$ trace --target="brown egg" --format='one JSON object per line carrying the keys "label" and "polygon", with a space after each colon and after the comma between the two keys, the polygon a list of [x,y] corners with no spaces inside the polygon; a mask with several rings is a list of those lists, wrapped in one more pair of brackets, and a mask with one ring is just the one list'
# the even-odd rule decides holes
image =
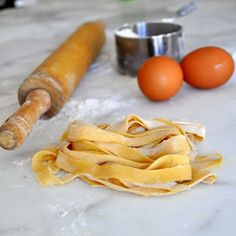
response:
{"label": "brown egg", "polygon": [[228,81],[231,77],[233,73],[234,69],[234,62],[231,56],[228,52],[221,48],[215,47],[203,47],[205,48],[200,48],[193,51],[185,56],[181,62],[181,66],[183,70],[184,80],[189,84],[197,88],[206,89],[214,88],[222,85]]}
{"label": "brown egg", "polygon": [[182,70],[179,64],[173,59],[169,57],[165,56],[156,56],[158,57],[153,57],[145,61],[143,65],[140,68],[138,74],[138,84],[140,89],[144,95],[153,100],[159,101],[168,99],[175,95],[179,90],[182,84],[183,79],[183,75]]}

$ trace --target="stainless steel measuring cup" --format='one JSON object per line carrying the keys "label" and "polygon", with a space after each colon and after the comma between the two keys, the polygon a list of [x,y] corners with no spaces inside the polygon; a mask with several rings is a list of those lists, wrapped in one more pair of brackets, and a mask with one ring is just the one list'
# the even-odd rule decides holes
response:
{"label": "stainless steel measuring cup", "polygon": [[163,22],[158,22],[155,21],[151,22],[140,22],[132,24],[125,24],[117,29],[115,32],[115,36],[117,57],[118,67],[119,71],[123,74],[128,74],[132,76],[136,75],[138,70],[145,60],[153,56],[164,55],[170,56],[178,61],[183,57],[183,36],[182,38],[183,29],[181,25],[173,23]]}

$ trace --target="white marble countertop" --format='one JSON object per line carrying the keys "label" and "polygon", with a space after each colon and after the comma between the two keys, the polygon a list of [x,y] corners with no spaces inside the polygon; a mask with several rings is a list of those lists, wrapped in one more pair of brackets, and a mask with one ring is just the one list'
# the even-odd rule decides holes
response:
{"label": "white marble countertop", "polygon": [[[143,97],[137,86],[136,80],[118,74],[116,70],[113,29],[123,22],[144,19],[156,19],[163,15],[164,9],[175,10],[187,1],[166,0],[162,2],[153,0],[143,1],[94,0],[88,1],[65,0],[50,1],[43,0],[34,5],[17,10],[11,9],[0,12],[0,117],[2,121],[17,108],[17,89],[23,80],[60,42],[82,22],[99,18],[105,18],[107,24],[107,43],[102,53],[85,77],[64,109],[53,120],[39,121],[24,146],[14,151],[0,150],[0,236],[7,236],[68,236],[122,236],[188,235],[236,235],[235,213],[236,209],[236,151],[234,146],[236,138],[236,75],[225,85],[217,89],[205,91],[197,90],[185,85],[174,99],[161,103],[151,102]],[[69,121],[79,118],[95,122],[102,121],[113,122],[122,118],[130,112],[148,118],[161,116],[171,119],[181,119],[201,122],[207,126],[207,140],[201,147],[202,153],[221,152],[225,158],[223,166],[216,170],[218,181],[212,186],[200,184],[190,191],[167,197],[142,197],[131,194],[100,188],[93,188],[79,180],[67,185],[43,188],[39,186],[31,169],[31,159],[33,154],[40,149],[56,142]],[[190,15],[178,20],[184,27],[186,52],[200,46],[215,45],[227,49],[236,58],[236,1],[232,0],[223,1],[219,0],[199,0],[198,10]]]}

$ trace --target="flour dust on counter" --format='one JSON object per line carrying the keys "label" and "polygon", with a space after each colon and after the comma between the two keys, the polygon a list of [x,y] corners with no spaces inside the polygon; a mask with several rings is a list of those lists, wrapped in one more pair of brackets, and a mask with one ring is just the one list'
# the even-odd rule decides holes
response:
{"label": "flour dust on counter", "polygon": [[32,131],[30,135],[31,140],[36,140],[40,139],[45,147],[45,139],[41,139],[40,137],[45,136],[50,139],[50,143],[54,144],[59,137],[63,130],[65,130],[69,122],[77,120],[84,120],[88,122],[92,122],[99,123],[104,122],[117,121],[125,116],[120,114],[120,110],[128,112],[135,103],[135,99],[131,99],[127,100],[121,96],[114,96],[112,97],[86,97],[81,99],[73,97],[67,102],[58,115],[48,120],[39,120],[37,124]]}

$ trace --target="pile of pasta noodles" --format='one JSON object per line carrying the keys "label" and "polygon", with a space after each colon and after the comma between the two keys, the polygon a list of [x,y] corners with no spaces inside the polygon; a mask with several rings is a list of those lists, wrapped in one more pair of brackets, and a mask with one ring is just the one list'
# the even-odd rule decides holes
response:
{"label": "pile of pasta noodles", "polygon": [[62,136],[60,142],[54,147],[43,150],[35,154],[33,158],[32,165],[40,184],[45,186],[58,184],[59,185],[69,182],[78,177],[84,181],[91,185],[106,187],[117,190],[130,192],[146,196],[155,195],[163,195],[174,194],[189,189],[199,183],[211,184],[215,182],[216,178],[215,174],[211,172],[211,169],[221,164],[223,157],[219,154],[213,154],[205,156],[198,156],[196,143],[203,141],[205,136],[205,128],[200,124],[181,122],[176,122],[163,119],[144,120],[137,116],[133,115],[129,115],[126,119],[113,125],[105,124],[98,125],[85,123],[78,121],[69,124],[68,129]]}

